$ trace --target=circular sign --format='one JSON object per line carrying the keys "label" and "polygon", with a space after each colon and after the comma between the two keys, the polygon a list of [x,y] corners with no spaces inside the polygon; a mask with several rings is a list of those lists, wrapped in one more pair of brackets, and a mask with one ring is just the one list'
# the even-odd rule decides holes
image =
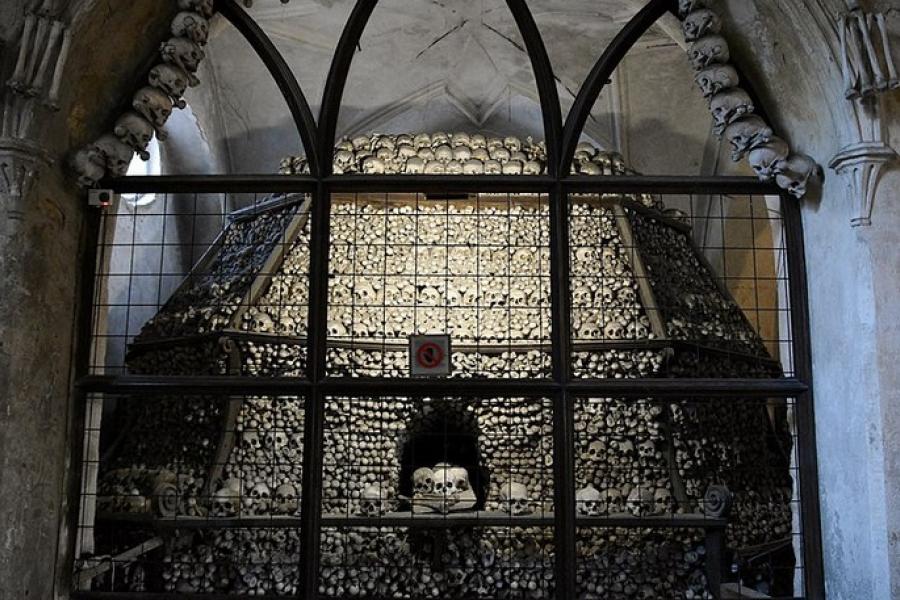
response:
{"label": "circular sign", "polygon": [[440,366],[444,359],[445,355],[443,348],[437,344],[432,342],[428,342],[419,347],[416,353],[416,360],[419,366],[426,369],[434,369]]}

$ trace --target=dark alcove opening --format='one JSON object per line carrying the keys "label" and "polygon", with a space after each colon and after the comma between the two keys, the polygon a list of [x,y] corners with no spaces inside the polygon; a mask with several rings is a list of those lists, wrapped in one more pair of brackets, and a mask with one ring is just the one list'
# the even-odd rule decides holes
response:
{"label": "dark alcove opening", "polygon": [[433,406],[426,406],[424,412],[428,413],[414,418],[401,451],[400,494],[407,497],[413,497],[413,474],[418,468],[433,468],[441,462],[468,470],[469,480],[477,500],[474,510],[483,510],[490,486],[490,474],[482,465],[479,447],[479,429],[472,414],[466,412],[464,405],[443,403]]}

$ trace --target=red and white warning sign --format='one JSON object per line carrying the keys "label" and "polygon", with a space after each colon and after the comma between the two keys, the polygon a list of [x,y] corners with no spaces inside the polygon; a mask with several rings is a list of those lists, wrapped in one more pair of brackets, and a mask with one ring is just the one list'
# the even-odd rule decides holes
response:
{"label": "red and white warning sign", "polygon": [[427,377],[438,377],[451,375],[451,351],[449,335],[420,335],[410,337],[410,372],[412,376]]}

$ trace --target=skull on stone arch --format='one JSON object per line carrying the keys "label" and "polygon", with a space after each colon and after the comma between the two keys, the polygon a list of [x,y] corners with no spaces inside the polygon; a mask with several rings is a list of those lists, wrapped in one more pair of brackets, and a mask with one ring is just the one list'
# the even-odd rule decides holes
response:
{"label": "skull on stone arch", "polygon": [[722,91],[739,86],[740,80],[739,75],[734,67],[730,65],[718,64],[714,64],[698,72],[695,77],[695,81],[700,89],[703,95],[708,98]]}
{"label": "skull on stone arch", "polygon": [[152,87],[143,87],[135,95],[133,99],[133,108],[142,115],[158,129],[164,126],[172,112],[174,105],[172,100],[167,94],[156,88]]}
{"label": "skull on stone arch", "polygon": [[500,497],[505,510],[512,516],[520,516],[529,514],[533,512],[529,498],[528,488],[524,484],[511,480],[501,486]]}
{"label": "skull on stone arch", "polygon": [[704,36],[711,34],[719,34],[722,30],[722,22],[720,17],[715,12],[708,9],[700,9],[692,12],[685,17],[683,24],[683,30],[686,42],[692,42]]}
{"label": "skull on stone arch", "polygon": [[761,179],[768,180],[772,179],[776,173],[776,165],[788,158],[789,152],[789,148],[786,142],[780,138],[773,136],[770,141],[752,150],[749,154],[749,162],[754,171]]}
{"label": "skull on stone arch", "polygon": [[730,60],[730,51],[727,42],[723,37],[716,35],[709,35],[701,38],[692,44],[690,51],[690,58],[695,70],[699,70],[704,69],[714,64],[727,64]]}
{"label": "skull on stone arch", "polygon": [[601,516],[606,512],[607,508],[603,495],[591,483],[587,486],[576,493],[576,506],[578,514],[582,516],[593,517]]}
{"label": "skull on stone arch", "polygon": [[171,97],[179,108],[184,109],[187,103],[182,98],[186,91],[189,81],[187,74],[179,66],[168,63],[161,63],[153,68],[150,72],[148,79],[150,85],[163,91]]}
{"label": "skull on stone arch", "polygon": [[806,194],[809,182],[815,178],[821,176],[821,168],[813,159],[805,155],[793,154],[786,159],[775,163],[775,176],[777,184],[796,198],[803,198]]}
{"label": "skull on stone arch", "polygon": [[423,466],[422,468],[416,469],[413,474],[413,490],[415,495],[433,494],[435,490],[435,476],[433,470]]}
{"label": "skull on stone arch", "polygon": [[770,141],[775,134],[762,118],[756,115],[746,115],[730,124],[724,131],[724,137],[732,146],[732,159],[736,162],[740,160],[750,151]]}
{"label": "skull on stone arch", "polygon": [[116,122],[114,128],[114,133],[118,139],[132,148],[132,150],[138,153],[142,160],[149,160],[150,156],[147,148],[153,137],[154,133],[154,128],[152,124],[143,117],[134,112],[130,111],[122,115]]}
{"label": "skull on stone arch", "polygon": [[177,14],[172,22],[171,31],[174,36],[188,39],[199,45],[206,45],[209,35],[209,24],[207,20],[199,14],[192,12],[185,11]]}
{"label": "skull on stone arch", "polygon": [[89,147],[88,151],[93,162],[104,165],[110,175],[114,177],[122,177],[127,174],[130,163],[134,156],[134,150],[128,145],[112,134],[107,134],[102,136]]}
{"label": "skull on stone arch", "polygon": [[713,97],[710,102],[710,109],[712,113],[715,124],[715,132],[720,135],[724,132],[727,127],[736,120],[746,115],[753,113],[755,109],[752,100],[746,92],[738,87],[720,92]]}

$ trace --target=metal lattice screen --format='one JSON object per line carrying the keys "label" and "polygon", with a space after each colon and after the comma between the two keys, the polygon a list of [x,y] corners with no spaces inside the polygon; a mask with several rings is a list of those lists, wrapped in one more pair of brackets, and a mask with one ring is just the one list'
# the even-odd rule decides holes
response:
{"label": "metal lattice screen", "polygon": [[[803,577],[797,394],[788,254],[790,223],[778,197],[754,192],[667,193],[635,183],[631,192],[572,190],[562,212],[554,209],[553,193],[333,192],[321,214],[308,194],[160,193],[152,203],[108,212],[98,255],[90,388],[76,583],[80,594],[279,595],[314,594],[325,597],[473,597],[544,598],[569,588],[581,598],[703,597],[739,583],[781,597],[801,596]],[[453,342],[451,377],[431,380],[409,378],[409,335],[447,333]],[[719,510],[723,485],[734,495],[730,512]],[[318,218],[327,218],[329,232],[323,239]]]}

